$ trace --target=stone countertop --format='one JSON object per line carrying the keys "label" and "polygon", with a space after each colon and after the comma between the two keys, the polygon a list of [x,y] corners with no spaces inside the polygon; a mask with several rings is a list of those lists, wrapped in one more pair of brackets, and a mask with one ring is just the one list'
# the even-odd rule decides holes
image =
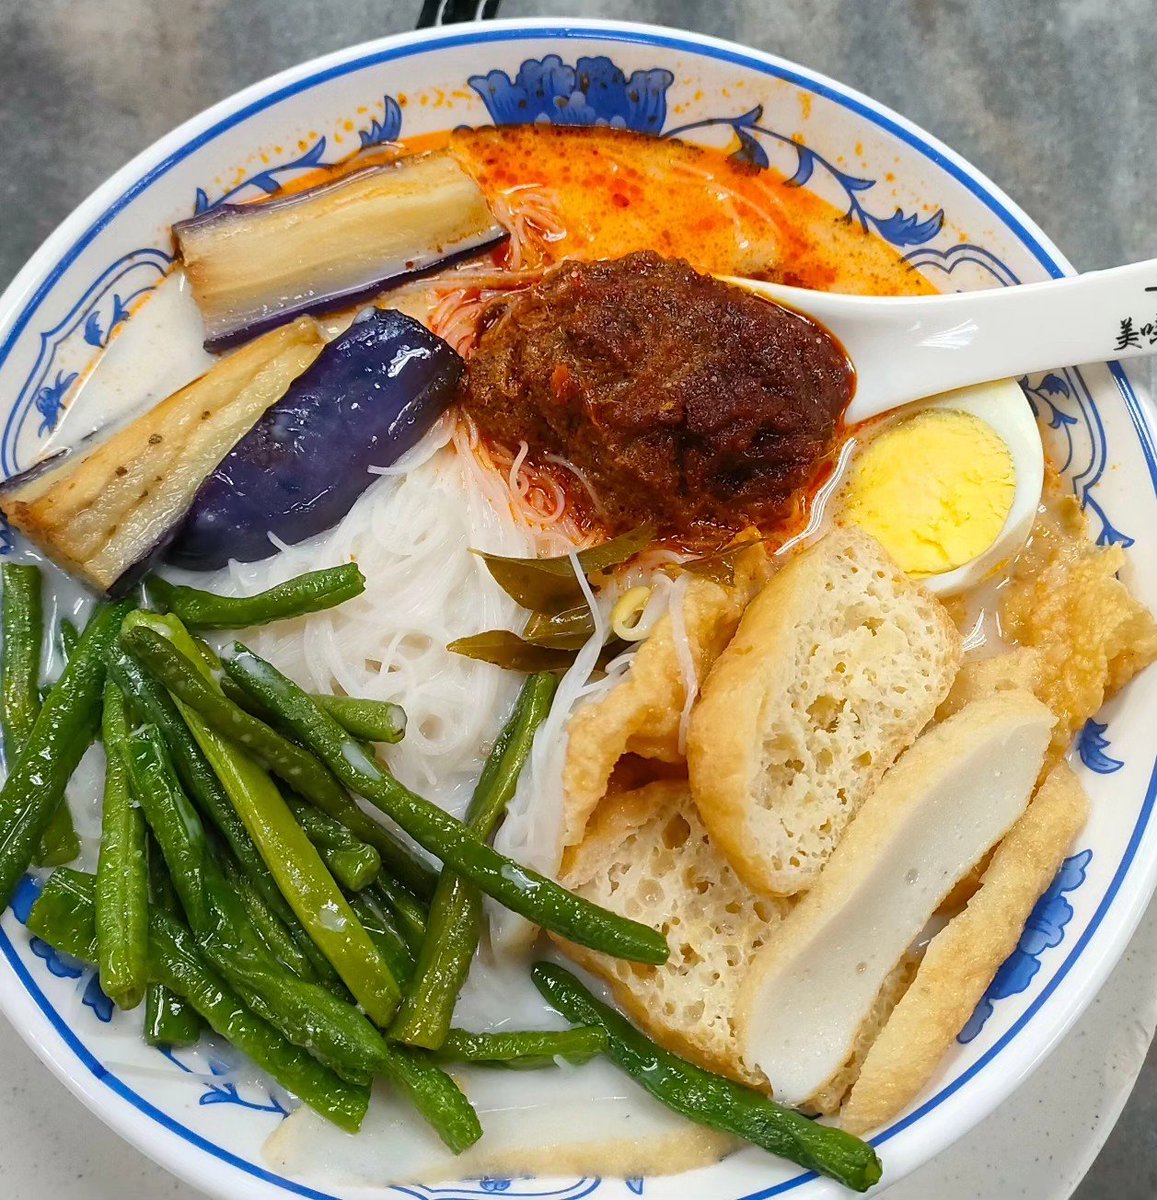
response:
{"label": "stone countertop", "polygon": [[[1157,40],[1152,0],[890,0],[889,4],[849,0],[636,0],[627,10],[620,0],[505,0],[501,15],[623,16],[733,39],[822,70],[896,108],[980,167],[1041,223],[1079,269],[1088,270],[1157,255],[1157,228],[1148,189],[1157,177],[1157,91],[1149,81]],[[412,27],[420,0],[245,0],[0,0],[0,204],[0,289],[66,214],[113,171],[159,136],[209,104],[275,71],[327,51]],[[1157,1193],[1157,1061],[1151,1053],[1133,1097],[1075,1200],[1151,1200]],[[66,1130],[73,1121],[96,1127],[20,1046],[5,1061],[5,1098],[29,1128]],[[76,1172],[96,1171],[67,1189],[68,1197],[192,1195],[122,1144],[119,1154],[76,1157]],[[7,1120],[0,1119],[0,1175],[12,1200],[65,1192],[69,1159],[44,1176],[31,1156],[36,1146],[6,1137]],[[16,1040],[6,1028],[0,1034],[6,1048]]]}

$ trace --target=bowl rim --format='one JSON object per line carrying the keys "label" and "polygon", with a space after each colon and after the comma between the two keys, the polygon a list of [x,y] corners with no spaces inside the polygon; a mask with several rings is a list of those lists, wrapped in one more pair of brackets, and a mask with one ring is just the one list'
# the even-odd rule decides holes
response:
{"label": "bowl rim", "polygon": [[[82,251],[123,208],[197,149],[259,112],[342,75],[438,49],[540,39],[566,42],[586,38],[686,52],[742,66],[806,88],[895,136],[943,170],[990,209],[1053,278],[1074,270],[1052,241],[1007,194],[953,150],[897,112],[821,72],[737,43],[668,27],[615,20],[542,17],[463,24],[387,36],[328,53],[269,76],[198,113],[139,153],[78,205],[45,240],[0,296],[0,371],[28,322]],[[918,1150],[901,1141],[888,1168],[886,1186],[930,1159],[992,1111],[1035,1069],[1083,1012],[1123,952],[1157,885],[1157,855],[1139,856],[1143,840],[1157,841],[1150,819],[1157,796],[1156,762],[1129,841],[1095,914],[1044,987],[1012,1025],[979,1059],[915,1110],[871,1139],[875,1145],[886,1144],[920,1121],[923,1138]],[[59,1016],[19,958],[6,932],[0,930],[0,947],[20,986],[6,972],[0,976],[0,1005],[28,1045],[84,1104],[130,1143],[178,1177],[221,1196],[266,1196],[269,1183],[312,1200],[335,1200],[330,1194],[280,1175],[213,1143],[164,1113],[106,1070]],[[1157,488],[1157,422],[1119,362],[1107,365],[1135,428],[1155,492]],[[836,1185],[806,1172],[741,1198],[764,1200],[810,1184],[813,1200],[847,1194]],[[987,1073],[981,1087],[959,1098],[959,1090],[1016,1040],[1019,1055],[1003,1060],[1014,1069]],[[1066,1008],[1045,1005],[1079,961],[1082,969]],[[1106,929],[1102,923],[1111,906],[1116,918]],[[1032,1020],[1032,1038],[1016,1038]],[[119,1103],[106,1106],[107,1090],[111,1088]],[[81,1075],[75,1069],[76,1057],[88,1069]]]}

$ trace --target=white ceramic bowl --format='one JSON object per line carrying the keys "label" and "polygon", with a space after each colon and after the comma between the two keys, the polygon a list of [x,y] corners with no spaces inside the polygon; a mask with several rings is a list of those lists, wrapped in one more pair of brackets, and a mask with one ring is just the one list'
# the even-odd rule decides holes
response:
{"label": "white ceramic bowl", "polygon": [[[909,261],[943,290],[1009,285],[1067,273],[1070,267],[1035,224],[978,171],[895,113],[821,75],[740,46],[657,28],[603,22],[544,20],[464,26],[385,39],[318,59],[249,88],[189,122],[135,159],[74,212],[30,261],[0,302],[0,466],[6,474],[35,460],[53,432],[76,379],[98,353],[133,298],[156,284],[169,264],[168,226],[198,207],[273,190],[303,167],[338,159],[366,142],[467,123],[537,119],[611,123],[738,147],[754,162],[769,162],[841,205],[855,219],[903,249]],[[891,1182],[934,1155],[996,1107],[1048,1052],[1091,999],[1131,935],[1157,881],[1157,828],[1151,818],[1157,790],[1151,722],[1157,697],[1157,672],[1150,671],[1083,731],[1073,757],[1094,802],[1090,823],[984,1003],[927,1090],[904,1116],[876,1137]],[[139,1041],[139,1015],[118,1015],[84,974],[29,937],[21,924],[34,891],[28,882],[0,925],[0,1007],[36,1052],[82,1101],[138,1148],[194,1185],[222,1198],[268,1197],[285,1192],[319,1199],[348,1192],[279,1177],[262,1164],[261,1144],[282,1117],[276,1098],[213,1071],[189,1051],[164,1057]],[[1024,383],[1098,539],[1130,546],[1132,586],[1157,606],[1157,560],[1147,540],[1157,528],[1157,462],[1151,409],[1118,366],[1095,365],[1034,376]],[[649,1197],[735,1200],[793,1193],[797,1200],[837,1195],[841,1190],[750,1149],[691,1177],[638,1180],[482,1180],[453,1186],[388,1188],[361,1196]]]}

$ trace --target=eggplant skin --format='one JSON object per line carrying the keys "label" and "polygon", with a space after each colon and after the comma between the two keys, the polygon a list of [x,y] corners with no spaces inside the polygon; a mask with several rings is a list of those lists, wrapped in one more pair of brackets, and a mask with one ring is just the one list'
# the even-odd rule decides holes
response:
{"label": "eggplant skin", "polygon": [[333,341],[237,444],[201,486],[167,554],[170,562],[192,570],[216,570],[231,561],[256,562],[277,552],[272,538],[293,545],[335,526],[375,478],[369,468],[389,466],[422,437],[454,399],[464,364],[457,352],[414,319],[396,310],[373,308]]}

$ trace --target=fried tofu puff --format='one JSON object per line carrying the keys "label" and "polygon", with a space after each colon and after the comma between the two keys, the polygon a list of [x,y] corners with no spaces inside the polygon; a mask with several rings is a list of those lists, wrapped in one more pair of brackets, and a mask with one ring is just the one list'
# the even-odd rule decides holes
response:
{"label": "fried tofu puff", "polygon": [[[671,616],[666,613],[640,647],[625,678],[603,698],[578,710],[569,723],[567,756],[564,771],[565,804],[563,845],[568,847],[581,841],[586,824],[605,794],[616,763],[627,753],[666,763],[680,762],[679,727],[686,696]],[[701,681],[733,635],[745,607],[772,572],[765,545],[756,542],[735,557],[733,583],[726,587],[705,577],[691,577],[683,595],[683,623],[696,678]]]}

